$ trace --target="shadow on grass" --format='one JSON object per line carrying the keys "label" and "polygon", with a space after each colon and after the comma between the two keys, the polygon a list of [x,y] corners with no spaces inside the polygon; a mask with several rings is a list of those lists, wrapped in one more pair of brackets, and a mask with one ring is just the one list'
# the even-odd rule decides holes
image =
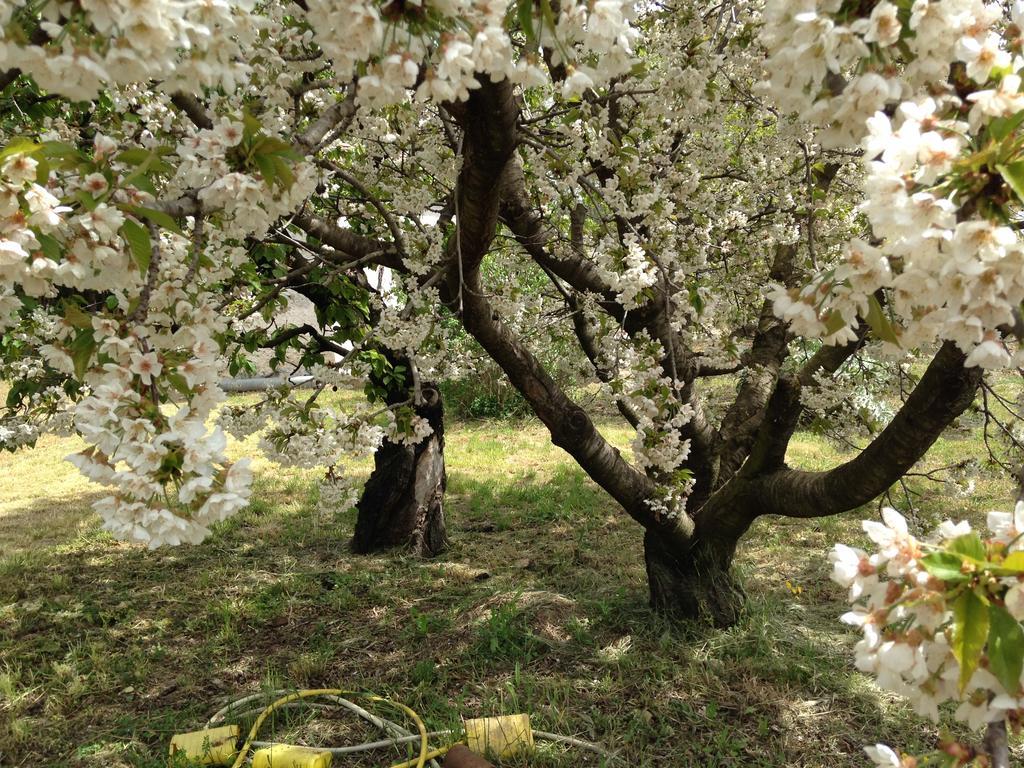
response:
{"label": "shadow on grass", "polygon": [[[94,530],[56,547],[4,559],[0,579],[0,654],[4,703],[0,716],[0,753],[11,765],[162,766],[170,734],[196,728],[225,701],[263,688],[341,686],[390,694],[419,710],[431,727],[457,726],[459,717],[529,711],[537,728],[580,735],[619,750],[632,765],[844,765],[858,760],[859,745],[907,729],[906,716],[880,708],[878,695],[850,670],[848,638],[836,624],[808,623],[824,611],[799,613],[784,593],[759,588],[742,623],[727,631],[672,625],[647,609],[639,529],[574,466],[556,465],[545,476],[467,477],[453,468],[448,513],[453,548],[437,559],[420,562],[397,553],[359,559],[348,553],[352,511],[322,517],[312,512],[315,493],[304,480],[263,477],[249,509],[221,526],[203,545],[154,552],[115,542]],[[297,721],[279,723],[278,736],[315,743],[351,743],[352,735],[320,717],[318,730]],[[537,768],[597,763],[579,752],[551,751],[530,763]],[[17,519],[29,522],[33,509],[27,506]]]}

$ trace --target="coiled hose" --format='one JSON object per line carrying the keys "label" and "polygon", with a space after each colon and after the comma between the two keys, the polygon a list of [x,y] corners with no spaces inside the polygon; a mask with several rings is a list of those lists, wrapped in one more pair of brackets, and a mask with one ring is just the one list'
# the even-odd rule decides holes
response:
{"label": "coiled hose", "polygon": [[[451,737],[454,733],[448,730],[428,732],[422,720],[416,712],[405,704],[375,695],[340,689],[308,689],[295,691],[279,690],[247,696],[229,703],[209,718],[207,728],[222,722],[231,713],[237,718],[259,713],[232,767],[241,768],[252,749],[274,746],[277,742],[256,740],[261,728],[269,716],[278,710],[297,706],[305,699],[318,697],[345,708],[384,731],[392,734],[394,738],[379,740],[357,745],[334,747],[315,747],[318,751],[329,752],[335,755],[352,754],[386,747],[419,742],[419,755],[415,758],[391,766],[391,768],[423,768],[429,762],[433,768],[440,768],[435,759],[445,754],[451,747],[462,742],[455,740],[436,750],[428,750],[428,740],[432,738]],[[380,704],[385,704],[406,714],[416,724],[417,734],[399,724],[372,713],[344,696],[349,696]],[[618,760],[615,755],[596,744],[581,739],[543,731],[532,730],[534,738],[584,749],[610,760]],[[267,698],[269,696],[279,697],[267,707],[237,711],[247,705]]]}

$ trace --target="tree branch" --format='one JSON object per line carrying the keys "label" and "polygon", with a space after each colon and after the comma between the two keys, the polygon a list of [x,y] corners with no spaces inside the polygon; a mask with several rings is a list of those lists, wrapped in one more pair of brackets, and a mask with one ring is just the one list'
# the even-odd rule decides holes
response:
{"label": "tree branch", "polygon": [[189,117],[195,126],[201,129],[209,130],[213,128],[213,121],[206,108],[196,96],[182,91],[178,91],[171,95],[171,102]]}
{"label": "tree branch", "polygon": [[314,154],[320,149],[325,138],[330,133],[334,133],[339,127],[343,128],[347,126],[354,117],[357,109],[356,102],[356,88],[354,82],[348,86],[346,97],[328,108],[296,139],[296,143],[304,153]]}
{"label": "tree branch", "polygon": [[[765,300],[762,305],[758,326],[750,349],[744,360],[745,374],[736,397],[724,416],[719,431],[719,438],[714,448],[719,460],[719,482],[731,478],[746,459],[764,420],[766,406],[775,390],[781,366],[788,354],[788,325],[775,316],[771,301]],[[792,245],[779,245],[776,250],[770,270],[771,279],[788,284],[794,282],[796,247]]]}
{"label": "tree branch", "polygon": [[945,342],[937,353],[918,384],[887,427],[855,458],[829,471],[816,472],[782,469],[757,478],[750,483],[749,491],[758,514],[776,514],[790,517],[811,518],[844,512],[867,502],[884,492],[921,459],[950,423],[971,404],[982,378],[982,368],[964,368],[965,355],[951,342]]}
{"label": "tree branch", "polygon": [[360,260],[366,263],[370,262],[400,271],[406,270],[400,255],[395,245],[362,236],[305,212],[300,212],[291,218],[291,223],[323,243],[349,256],[354,260]]}

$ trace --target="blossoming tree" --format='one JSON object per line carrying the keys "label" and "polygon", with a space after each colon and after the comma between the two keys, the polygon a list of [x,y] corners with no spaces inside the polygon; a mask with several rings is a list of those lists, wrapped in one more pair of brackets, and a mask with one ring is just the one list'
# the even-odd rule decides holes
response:
{"label": "blossoming tree", "polygon": [[[221,408],[220,424],[237,435],[267,427],[261,446],[278,460],[328,468],[323,498],[340,505],[357,500],[340,463],[348,456],[431,440],[430,382],[446,376],[452,318],[495,360],[563,449],[642,527],[653,605],[726,624],[736,617],[743,595],[729,571],[738,541],[761,515],[812,517],[854,509],[899,481],[974,398],[985,369],[1017,366],[1024,263],[1014,215],[1024,196],[1020,29],[1001,5],[975,0],[816,2],[634,4],[624,0],[379,0],[42,2],[0,8],[0,62],[4,99],[0,233],[0,315],[6,378],[13,382],[0,440],[14,448],[47,427],[73,427],[91,446],[71,459],[85,475],[112,488],[96,507],[114,534],[154,545],[200,541],[211,526],[247,503],[250,479],[245,462],[227,463],[221,429],[210,425],[223,365],[238,371],[256,346],[297,349],[323,389],[354,373],[368,378],[372,404],[346,413],[314,396],[269,397],[259,409]],[[820,473],[787,467],[786,447],[815,389],[868,349],[897,361],[911,352],[931,359],[887,424],[850,460]],[[535,329],[554,307],[635,434],[631,459],[614,448],[539,361]],[[277,328],[273,319],[288,286],[313,298],[321,326]],[[417,503],[443,492],[443,463],[402,474]],[[735,397],[716,411],[703,395],[707,378],[734,375]],[[522,292],[509,276],[529,271],[545,278],[547,292]],[[369,281],[366,269],[386,271],[392,280]],[[372,526],[373,504],[362,504],[361,521]]]}

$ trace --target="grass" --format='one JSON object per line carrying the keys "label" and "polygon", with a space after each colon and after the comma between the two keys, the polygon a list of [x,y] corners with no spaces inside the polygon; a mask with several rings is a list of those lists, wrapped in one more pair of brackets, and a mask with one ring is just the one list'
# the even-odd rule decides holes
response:
{"label": "grass", "polygon": [[[351,511],[317,514],[314,474],[258,464],[254,503],[199,546],[151,552],[109,539],[88,507],[98,494],[61,459],[75,447],[75,439],[45,438],[34,450],[0,457],[0,766],[163,766],[171,734],[198,728],[227,700],[278,687],[335,686],[371,691],[401,700],[419,711],[431,728],[455,727],[462,718],[529,711],[535,727],[598,741],[636,766],[863,766],[862,745],[882,740],[912,750],[933,746],[936,730],[854,670],[850,650],[856,637],[836,619],[844,609],[842,592],[829,581],[825,554],[832,543],[860,541],[859,520],[875,509],[814,521],[760,519],[746,538],[737,561],[749,594],[748,610],[739,625],[724,631],[669,625],[647,609],[640,532],[564,453],[552,447],[539,423],[450,424],[447,442],[449,552],[422,562],[399,555],[354,558],[346,549],[354,521]],[[946,516],[980,520],[985,510],[1009,506],[1011,483],[988,471],[970,498],[950,497],[943,487],[912,477],[916,525],[926,528]],[[372,731],[338,714],[302,708],[279,718],[277,733],[314,744],[360,741]],[[828,467],[844,454],[822,438],[801,433],[791,446],[791,463],[809,468]],[[979,438],[969,430],[941,441],[926,464],[934,468],[966,455],[984,455]],[[586,752],[547,747],[529,764],[538,768],[599,764]],[[608,423],[602,427],[618,445],[628,443],[626,432]],[[345,766],[385,765],[398,751],[377,760],[345,761]]]}

